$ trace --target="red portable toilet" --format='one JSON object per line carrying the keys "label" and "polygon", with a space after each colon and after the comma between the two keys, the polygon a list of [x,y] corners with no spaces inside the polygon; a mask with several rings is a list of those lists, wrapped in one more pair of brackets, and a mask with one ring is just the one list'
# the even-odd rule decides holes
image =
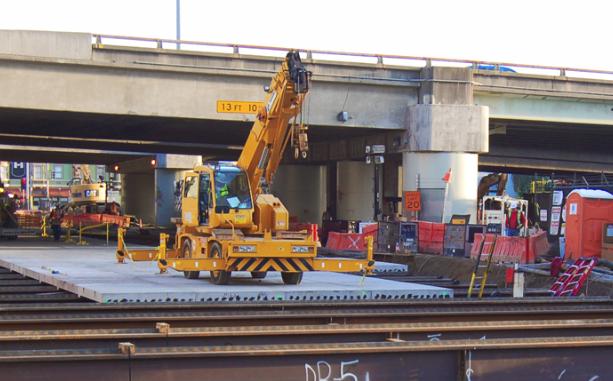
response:
{"label": "red portable toilet", "polygon": [[613,222],[613,195],[603,190],[578,189],[572,191],[567,197],[565,208],[566,216],[566,249],[565,258],[576,259],[582,257],[601,256],[602,237],[603,225],[608,222]]}

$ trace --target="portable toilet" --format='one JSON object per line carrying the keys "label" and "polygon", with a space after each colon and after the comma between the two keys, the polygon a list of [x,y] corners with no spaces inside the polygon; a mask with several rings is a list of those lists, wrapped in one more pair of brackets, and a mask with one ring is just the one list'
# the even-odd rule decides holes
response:
{"label": "portable toilet", "polygon": [[601,257],[603,227],[605,223],[613,222],[613,194],[602,190],[578,189],[573,191],[567,196],[566,205],[566,227],[565,258],[576,259],[582,257]]}

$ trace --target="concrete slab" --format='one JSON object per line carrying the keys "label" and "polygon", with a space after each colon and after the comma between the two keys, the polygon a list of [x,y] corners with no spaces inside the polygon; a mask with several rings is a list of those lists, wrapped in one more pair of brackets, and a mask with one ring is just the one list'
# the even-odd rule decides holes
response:
{"label": "concrete slab", "polygon": [[404,299],[423,298],[453,298],[453,291],[444,288],[336,273],[314,272],[305,273],[302,283],[296,286],[284,285],[279,273],[271,273],[263,280],[251,279],[250,274],[245,272],[234,272],[230,285],[220,286],[211,284],[208,280],[208,272],[201,272],[201,279],[191,280],[184,278],[182,273],[171,270],[165,274],[160,274],[154,262],[130,262],[122,265],[115,262],[114,248],[102,246],[77,247],[70,245],[55,244],[48,247],[37,245],[24,245],[17,247],[0,246],[0,265],[27,276],[102,303],[133,302],[200,301],[204,302],[245,301],[306,301]]}

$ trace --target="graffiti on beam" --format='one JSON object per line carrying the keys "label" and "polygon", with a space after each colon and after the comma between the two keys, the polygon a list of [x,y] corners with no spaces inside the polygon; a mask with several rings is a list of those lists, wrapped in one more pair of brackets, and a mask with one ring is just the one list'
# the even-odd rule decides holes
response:
{"label": "graffiti on beam", "polygon": [[[355,366],[359,363],[359,359],[348,361],[341,361],[338,366],[334,366],[326,361],[318,361],[314,364],[305,363],[305,381],[370,381],[370,376],[368,371],[364,372],[363,374],[355,370]],[[337,371],[334,370],[338,367]]]}

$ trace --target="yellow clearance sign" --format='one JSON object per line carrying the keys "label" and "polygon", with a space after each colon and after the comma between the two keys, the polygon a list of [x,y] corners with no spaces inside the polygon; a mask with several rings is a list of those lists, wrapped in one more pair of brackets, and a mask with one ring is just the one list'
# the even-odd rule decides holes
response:
{"label": "yellow clearance sign", "polygon": [[236,113],[253,114],[257,114],[259,108],[265,104],[261,102],[233,101],[225,100],[217,100],[217,113]]}

